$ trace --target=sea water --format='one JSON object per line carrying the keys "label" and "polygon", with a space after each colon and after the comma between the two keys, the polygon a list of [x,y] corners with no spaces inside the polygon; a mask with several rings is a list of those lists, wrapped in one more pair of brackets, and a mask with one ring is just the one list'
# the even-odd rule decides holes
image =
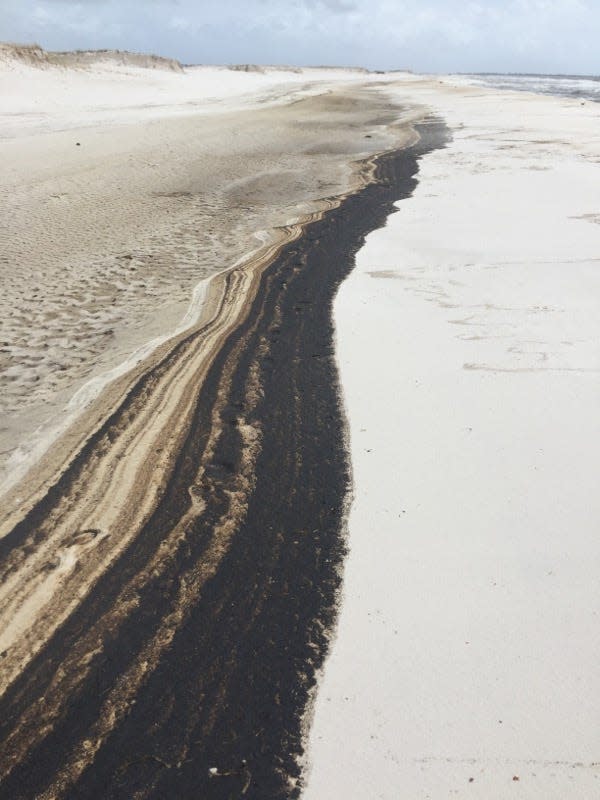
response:
{"label": "sea water", "polygon": [[600,102],[600,76],[546,75],[524,74],[489,74],[472,74],[463,76],[470,84],[491,86],[495,88],[547,94]]}

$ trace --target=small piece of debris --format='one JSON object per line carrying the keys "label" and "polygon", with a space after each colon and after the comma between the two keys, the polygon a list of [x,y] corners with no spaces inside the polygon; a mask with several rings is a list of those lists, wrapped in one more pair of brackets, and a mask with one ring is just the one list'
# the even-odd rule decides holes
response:
{"label": "small piece of debris", "polygon": [[219,774],[218,772],[218,768],[214,767],[210,767],[208,771],[210,776],[213,777],[217,776]]}
{"label": "small piece of debris", "polygon": [[519,776],[515,776],[517,775],[513,776],[512,780],[514,781],[512,782],[516,782],[520,781],[520,780]]}
{"label": "small piece of debris", "polygon": [[469,778],[469,783],[470,783],[474,782],[474,778],[472,777]]}

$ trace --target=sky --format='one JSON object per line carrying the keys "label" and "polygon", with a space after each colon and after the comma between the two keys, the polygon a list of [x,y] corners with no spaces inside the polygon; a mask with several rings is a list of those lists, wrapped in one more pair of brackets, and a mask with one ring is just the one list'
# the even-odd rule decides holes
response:
{"label": "sky", "polygon": [[410,69],[423,72],[514,72],[600,74],[600,0],[0,0],[0,40],[24,43],[36,42],[47,49],[119,48],[175,57],[185,63],[232,63],[365,66],[374,69]]}

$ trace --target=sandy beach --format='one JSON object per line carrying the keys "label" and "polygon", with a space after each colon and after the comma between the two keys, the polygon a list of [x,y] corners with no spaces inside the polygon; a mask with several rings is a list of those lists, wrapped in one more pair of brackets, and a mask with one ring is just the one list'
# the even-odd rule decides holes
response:
{"label": "sandy beach", "polygon": [[[0,796],[57,798],[73,793],[130,797],[201,791],[220,798],[251,780],[274,796],[300,779],[298,760],[303,748],[301,718],[333,625],[341,556],[341,518],[348,481],[332,345],[331,302],[367,232],[382,225],[403,180],[401,146],[419,138],[408,122],[424,117],[424,110],[400,107],[363,71],[200,68],[188,71],[127,63],[103,53],[100,63],[30,64],[9,48],[1,79],[20,91],[5,91],[3,150],[12,166],[4,185],[6,271],[3,298],[5,475],[0,538],[1,573]],[[143,104],[136,123],[137,101],[161,93],[172,103]],[[262,755],[241,770],[259,739]],[[27,108],[33,104],[40,113],[31,126]],[[392,161],[379,164],[375,154],[389,151]]]}
{"label": "sandy beach", "polygon": [[444,84],[417,82],[401,97],[425,99],[449,124],[453,141],[421,159],[418,186],[382,229],[370,235],[335,303],[336,345],[348,421],[354,482],[342,603],[337,635],[318,691],[310,737],[308,786],[302,797],[385,798],[593,798],[599,792],[598,735],[599,588],[596,573],[600,504],[595,486],[599,468],[600,324],[597,311],[600,292],[600,105],[524,94],[454,88],[450,79]]}
{"label": "sandy beach", "polygon": [[0,151],[7,167],[0,178],[2,225],[0,492],[0,799],[95,797],[413,798],[593,797],[598,787],[598,608],[595,474],[598,468],[600,200],[600,105],[471,85],[461,78],[329,69],[183,67],[175,61],[120,53],[54,54],[5,46],[0,49]]}
{"label": "sandy beach", "polygon": [[347,190],[353,182],[351,160],[390,145],[395,138],[383,129],[384,101],[369,97],[359,106],[342,92],[334,106],[325,99],[334,86],[356,84],[358,75],[325,70],[302,74],[277,70],[247,73],[223,68],[198,68],[182,73],[101,61],[92,68],[33,66],[9,56],[0,64],[1,112],[0,148],[8,169],[3,173],[0,194],[3,206],[2,247],[5,280],[1,300],[3,389],[0,440],[0,487],[7,489],[42,454],[56,434],[53,422],[59,417],[63,428],[99,388],[95,379],[124,363],[154,338],[170,334],[196,320],[199,310],[190,306],[195,288],[206,278],[236,263],[250,252],[281,238],[277,230],[322,206],[322,200]]}

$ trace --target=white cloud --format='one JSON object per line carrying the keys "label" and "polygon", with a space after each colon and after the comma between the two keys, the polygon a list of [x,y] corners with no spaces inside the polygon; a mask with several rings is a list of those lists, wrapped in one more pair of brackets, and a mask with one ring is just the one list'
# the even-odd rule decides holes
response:
{"label": "white cloud", "polygon": [[598,72],[597,43],[600,39],[600,0],[200,0],[6,0],[0,0],[0,13],[6,38],[23,40],[38,38],[47,47],[127,47],[171,54],[187,62],[223,62],[360,63],[374,67],[410,66],[420,70]]}
{"label": "white cloud", "polygon": [[168,23],[168,27],[172,30],[179,31],[189,31],[192,26],[189,20],[184,17],[180,16],[175,16],[170,19]]}
{"label": "white cloud", "polygon": [[36,6],[33,10],[31,15],[31,19],[33,23],[40,26],[44,26],[48,24],[52,24],[53,20],[53,16],[45,7],[41,6]]}

